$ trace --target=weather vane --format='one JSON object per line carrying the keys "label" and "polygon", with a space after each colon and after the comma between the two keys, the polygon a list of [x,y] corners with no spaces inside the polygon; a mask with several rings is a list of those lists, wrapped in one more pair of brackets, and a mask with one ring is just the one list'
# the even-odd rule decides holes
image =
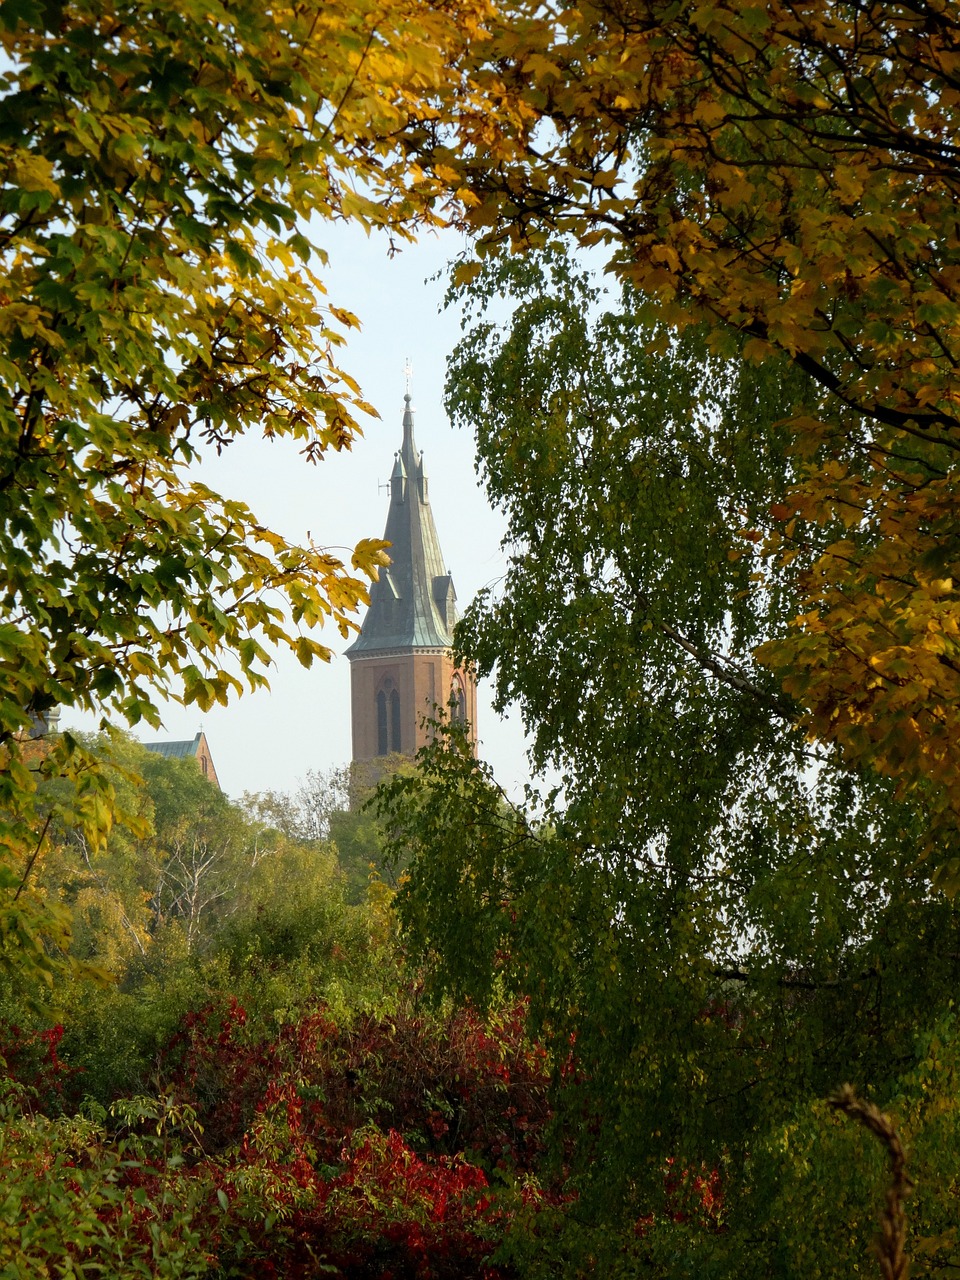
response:
{"label": "weather vane", "polygon": [[403,369],[403,373],[405,380],[405,390],[407,395],[411,395],[411,383],[413,372],[412,362],[408,356],[405,360]]}

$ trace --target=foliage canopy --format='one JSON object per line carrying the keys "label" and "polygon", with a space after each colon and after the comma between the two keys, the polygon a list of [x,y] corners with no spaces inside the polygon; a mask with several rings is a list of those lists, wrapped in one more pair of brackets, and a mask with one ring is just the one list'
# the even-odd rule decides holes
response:
{"label": "foliage canopy", "polygon": [[72,774],[80,783],[72,818],[102,832],[110,822],[110,789],[66,735],[39,759],[20,752],[18,738],[57,706],[73,707],[157,725],[162,695],[207,707],[264,680],[272,646],[288,647],[305,665],[330,653],[308,630],[329,619],[345,633],[384,552],[376,539],[360,543],[348,567],[323,549],[297,545],[261,525],[247,506],[217,494],[188,469],[201,447],[220,449],[245,430],[294,439],[311,461],[349,446],[368,407],[336,353],[357,319],[324,297],[322,246],[313,243],[324,220],[349,220],[401,240],[440,220],[452,176],[425,172],[408,154],[402,137],[428,129],[452,94],[469,122],[476,90],[453,66],[486,13],[484,4],[458,6],[456,13],[416,0],[280,5],[76,0],[52,5],[8,0],[0,6],[0,561],[4,569],[0,606],[0,888],[8,901],[0,917],[2,937],[45,971],[36,929],[63,933],[64,920],[28,921],[28,870],[44,846],[46,816],[35,800],[36,774]]}
{"label": "foliage canopy", "polygon": [[[505,288],[515,305],[506,332],[476,316],[451,373],[452,410],[477,431],[487,486],[508,512],[513,560],[503,587],[469,614],[459,643],[524,711],[538,763],[558,767],[563,781],[544,826],[502,811],[502,799],[466,755],[436,757],[426,794],[396,786],[387,802],[414,861],[403,913],[420,956],[449,987],[484,997],[491,963],[528,994],[556,1050],[574,1038],[583,1092],[581,1174],[598,1226],[637,1192],[653,1197],[665,1161],[727,1160],[729,1250],[679,1230],[650,1261],[698,1275],[856,1270],[858,1252],[779,1249],[784,1221],[797,1221],[797,1247],[811,1218],[803,1170],[827,1187],[818,1222],[848,1195],[817,1098],[849,1078],[918,1117],[927,1136],[950,1105],[951,1071],[930,1066],[929,1046],[952,1039],[960,849],[957,544],[958,15],[950,3],[600,2],[571,9],[514,4],[481,50],[525,126],[488,151],[455,157],[477,202],[467,214],[481,237],[481,259],[458,268],[481,302]],[[483,266],[501,248],[544,249],[564,237],[601,252],[624,293],[609,309],[562,265]],[[917,1246],[932,1270],[948,1264],[955,1176],[944,1146],[928,1177],[944,1191],[940,1221]],[[452,937],[452,911],[462,911],[471,956]]]}
{"label": "foliage canopy", "polygon": [[[554,1055],[559,1147],[575,1174],[584,1238],[565,1226],[562,1236],[578,1267],[614,1218],[624,1230],[644,1211],[671,1217],[666,1167],[721,1170],[726,1238],[696,1223],[648,1239],[648,1263],[670,1276],[680,1255],[689,1274],[802,1275],[806,1264],[781,1250],[782,1224],[807,1200],[835,1235],[829,1265],[852,1267],[864,1240],[841,1242],[844,1221],[867,1222],[870,1179],[852,1180],[823,1099],[846,1080],[911,1114],[950,1092],[923,1068],[929,1040],[952,1024],[960,923],[954,904],[935,892],[917,855],[932,819],[918,793],[906,797],[879,771],[852,768],[836,745],[810,743],[793,703],[755,653],[790,624],[800,560],[787,572],[744,553],[744,538],[803,467],[778,424],[783,406],[817,399],[818,388],[786,359],[752,363],[711,354],[703,333],[690,327],[674,338],[648,317],[630,285],[611,297],[556,249],[491,263],[467,290],[473,311],[449,372],[451,415],[476,433],[484,481],[508,518],[507,577],[468,609],[457,636],[464,653],[495,679],[498,701],[518,704],[532,737],[534,764],[559,774],[557,790],[527,811],[508,805],[481,765],[454,743],[423,760],[423,779],[398,780],[384,797],[389,827],[411,861],[398,901],[408,944],[441,989],[483,1004],[505,987],[523,994]],[[943,1199],[932,1191],[921,1218],[932,1239],[948,1222],[954,1176],[945,1161]],[[823,1196],[807,1185],[801,1149],[819,1143],[832,1153],[815,1166]],[[813,562],[837,530],[824,523],[804,554]]]}
{"label": "foliage canopy", "polygon": [[847,755],[927,793],[931,825],[925,848],[951,892],[960,881],[953,844],[960,805],[958,598],[953,573],[957,549],[957,343],[960,330],[957,150],[960,28],[955,5],[934,0],[911,3],[741,3],[737,0],[640,0],[625,5],[603,1],[557,11],[522,2],[511,6],[482,52],[528,126],[486,153],[467,153],[457,160],[478,202],[469,215],[487,247],[540,245],[559,232],[606,251],[611,269],[636,289],[660,322],[702,328],[713,350],[761,363],[782,352],[820,392],[781,406],[782,427],[796,465],[750,531],[796,589],[793,614],[759,652],[799,705],[803,726]]}

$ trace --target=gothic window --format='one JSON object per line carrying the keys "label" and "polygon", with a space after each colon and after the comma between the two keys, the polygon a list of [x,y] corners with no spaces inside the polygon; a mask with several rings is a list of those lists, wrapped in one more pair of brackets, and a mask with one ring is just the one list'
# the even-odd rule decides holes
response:
{"label": "gothic window", "polygon": [[383,688],[376,694],[377,719],[378,755],[386,755],[389,749],[388,734],[387,703],[387,694]]}
{"label": "gothic window", "polygon": [[456,724],[464,724],[466,720],[466,696],[462,680],[459,675],[455,675],[451,687],[451,721]]}
{"label": "gothic window", "polygon": [[391,752],[399,752],[403,749],[401,725],[401,701],[399,691],[388,676],[382,681],[376,696],[377,724],[377,755],[385,755]]}
{"label": "gothic window", "polygon": [[400,696],[397,689],[393,689],[390,696],[391,736],[391,749],[395,752],[400,752],[402,748],[401,743],[401,721]]}

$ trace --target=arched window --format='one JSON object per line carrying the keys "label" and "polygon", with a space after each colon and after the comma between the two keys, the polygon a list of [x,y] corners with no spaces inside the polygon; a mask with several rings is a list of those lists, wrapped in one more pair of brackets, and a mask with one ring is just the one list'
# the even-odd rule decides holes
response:
{"label": "arched window", "polygon": [[399,752],[403,750],[401,723],[401,700],[399,691],[391,678],[387,677],[381,681],[376,697],[378,755],[385,755],[391,752]]}
{"label": "arched window", "polygon": [[462,680],[459,675],[454,675],[451,687],[450,703],[451,707],[451,722],[463,725],[466,721],[466,696]]}

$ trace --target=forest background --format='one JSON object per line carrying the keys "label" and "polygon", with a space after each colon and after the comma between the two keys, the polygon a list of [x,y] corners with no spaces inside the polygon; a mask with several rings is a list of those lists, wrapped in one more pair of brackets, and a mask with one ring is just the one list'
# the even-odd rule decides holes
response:
{"label": "forest background", "polygon": [[[5,1267],[15,1274],[444,1274],[852,1275],[951,1274],[957,1258],[958,652],[956,460],[958,14],[952,3],[602,3],[573,10],[475,4],[93,6],[6,0],[0,144],[4,150],[0,674],[0,881],[10,1072],[3,1136]],[[262,684],[274,645],[309,663],[328,654],[309,630],[325,621],[346,630],[387,549],[368,539],[346,564],[314,545],[295,546],[190,474],[197,439],[219,447],[249,430],[296,439],[310,458],[349,447],[365,402],[337,355],[356,317],[325,297],[309,219],[348,219],[398,238],[451,219],[475,237],[451,279],[466,321],[447,379],[450,414],[475,433],[482,478],[508,519],[506,581],[470,606],[456,644],[524,718],[534,767],[555,769],[562,785],[513,805],[454,733],[390,783],[372,810],[328,815],[306,833],[296,803],[268,797],[213,811],[196,778],[163,776],[128,743],[24,736],[55,705],[155,724],[162,696],[205,707]],[[364,904],[353,853],[401,874],[394,896],[375,875]],[[602,297],[576,248],[603,252],[614,287]]]}

